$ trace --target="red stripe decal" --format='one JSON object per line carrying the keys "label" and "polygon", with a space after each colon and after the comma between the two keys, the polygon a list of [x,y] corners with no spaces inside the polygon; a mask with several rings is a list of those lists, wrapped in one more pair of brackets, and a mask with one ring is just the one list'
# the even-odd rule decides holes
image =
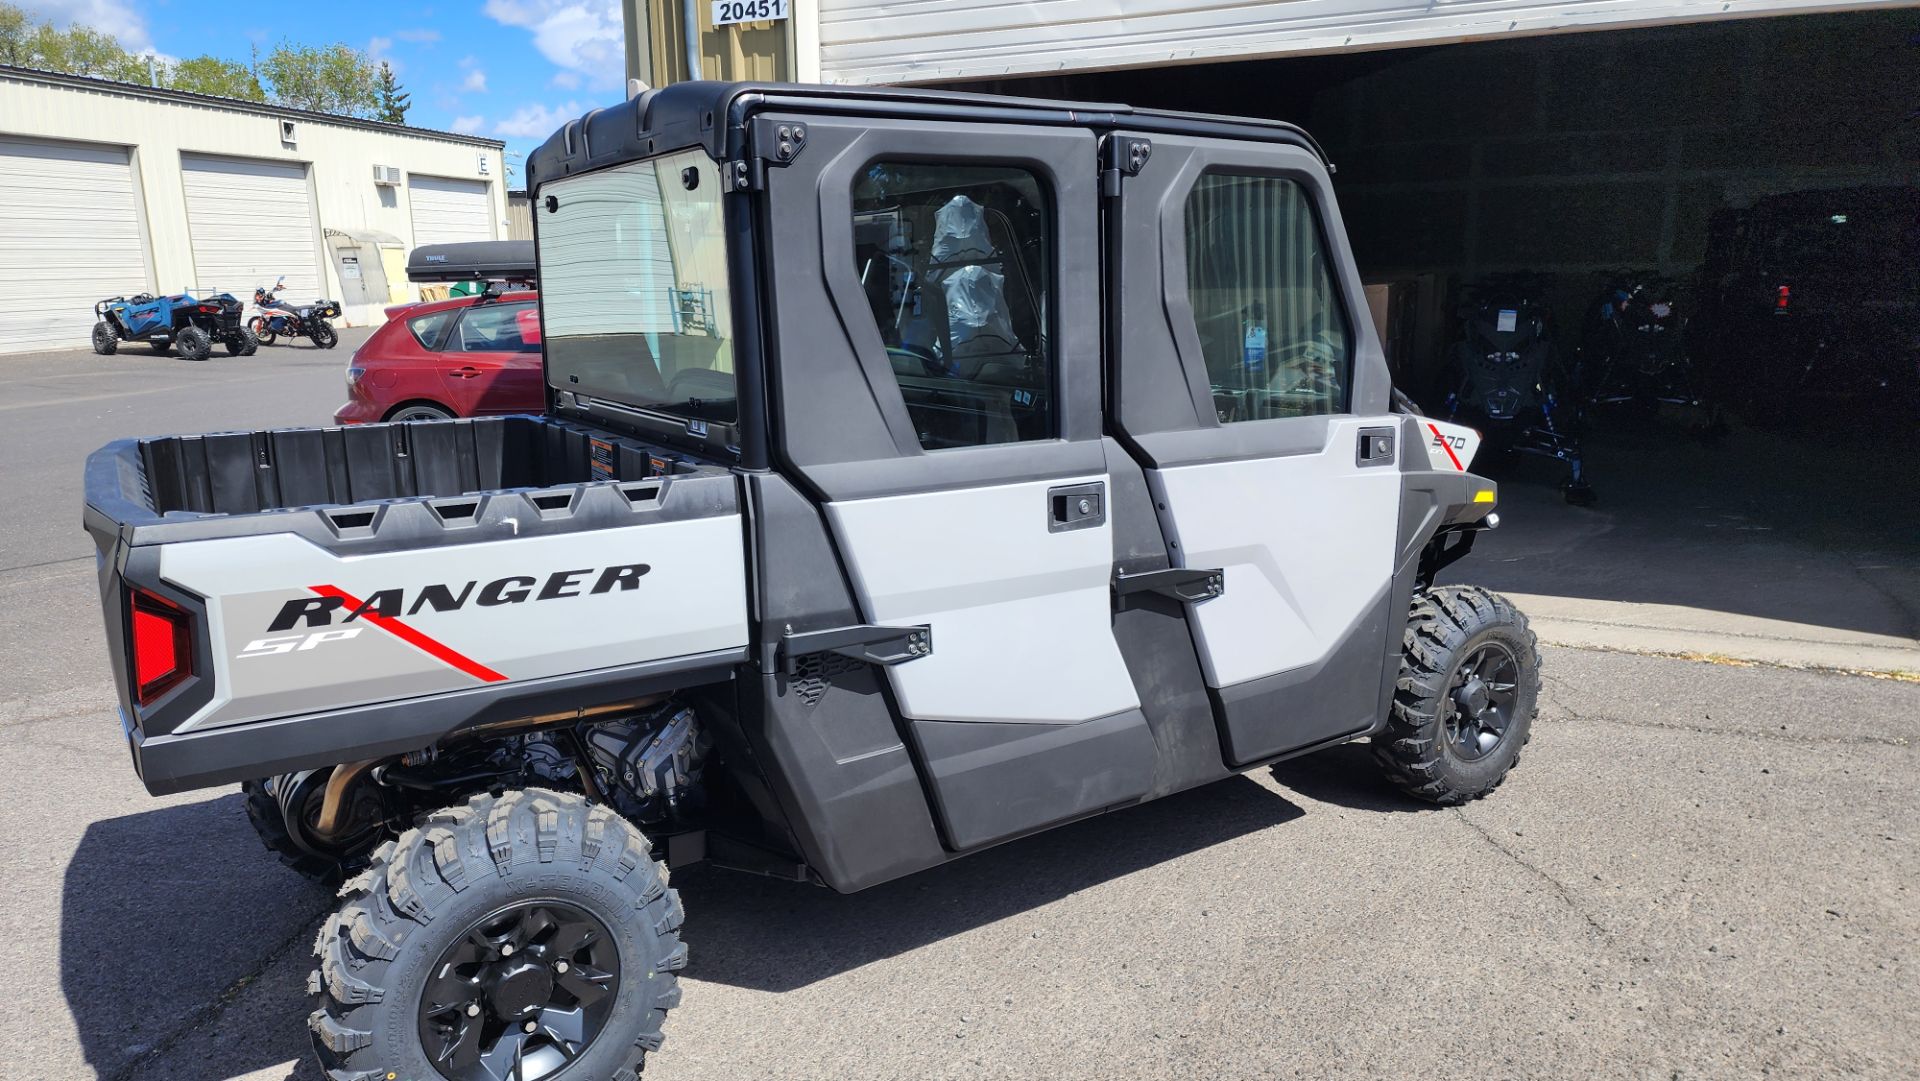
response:
{"label": "red stripe decal", "polygon": [[[369,610],[360,613],[358,618],[367,621],[442,662],[484,682],[505,682],[508,677],[456,651],[396,619]],[[323,597],[338,598],[352,609],[358,609],[363,602],[332,585],[309,586],[311,591]]]}
{"label": "red stripe decal", "polygon": [[1465,468],[1455,453],[1449,441],[1439,430],[1435,424],[1429,422],[1428,427],[1435,437],[1435,442],[1444,449],[1457,471],[1464,472]]}

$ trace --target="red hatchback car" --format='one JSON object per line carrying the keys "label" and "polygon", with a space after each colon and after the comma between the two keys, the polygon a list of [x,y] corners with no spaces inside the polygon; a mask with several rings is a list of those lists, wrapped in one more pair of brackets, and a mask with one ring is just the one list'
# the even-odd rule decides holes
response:
{"label": "red hatchback car", "polygon": [[543,412],[545,406],[540,327],[535,292],[518,290],[493,297],[459,297],[390,309],[391,317],[355,353],[346,372],[349,400],[333,414],[337,424]]}

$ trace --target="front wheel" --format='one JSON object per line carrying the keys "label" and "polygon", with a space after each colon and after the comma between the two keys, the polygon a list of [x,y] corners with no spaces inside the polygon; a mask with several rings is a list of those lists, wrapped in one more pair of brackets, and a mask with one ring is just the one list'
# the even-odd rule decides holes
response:
{"label": "front wheel", "polygon": [[256,317],[248,323],[248,330],[259,345],[272,345],[278,336],[271,328],[270,321],[265,317]]}
{"label": "front wheel", "polygon": [[94,353],[109,357],[116,353],[119,339],[112,325],[103,319],[94,324],[91,335],[91,342]]}
{"label": "front wheel", "polygon": [[1391,780],[1413,797],[1444,805],[1456,805],[1487,795],[1515,768],[1537,712],[1541,662],[1535,637],[1524,616],[1506,598],[1475,586],[1443,586],[1417,593],[1403,640],[1403,660],[1385,731],[1373,738],[1374,755]]}
{"label": "front wheel", "polygon": [[444,1078],[448,1081],[634,1081],[648,1051],[659,1049],[666,1015],[681,999],[676,975],[688,957],[678,935],[684,911],[646,840],[628,821],[576,794],[532,789],[475,796],[462,805],[435,812],[396,840],[376,848],[369,868],[344,886],[341,906],[324,923],[315,947],[319,967],[308,980],[316,1005],[309,1022],[322,1071],[331,1078]]}
{"label": "front wheel", "polygon": [[321,349],[332,349],[338,342],[337,333],[329,323],[322,319],[314,321],[309,330],[309,336],[315,346]]}
{"label": "front wheel", "polygon": [[196,326],[181,327],[174,339],[174,347],[181,358],[190,361],[205,361],[212,353],[212,340],[207,332]]}

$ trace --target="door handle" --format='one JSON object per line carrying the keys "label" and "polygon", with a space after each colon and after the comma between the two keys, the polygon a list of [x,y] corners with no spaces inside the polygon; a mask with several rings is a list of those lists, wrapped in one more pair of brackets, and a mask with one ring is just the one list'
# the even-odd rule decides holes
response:
{"label": "door handle", "polygon": [[460,378],[474,378],[481,374],[480,370],[471,366],[465,366],[454,370],[451,374]]}
{"label": "door handle", "polygon": [[1049,532],[1059,532],[1098,527],[1106,522],[1105,481],[1097,481],[1084,484],[1054,487],[1048,490]]}
{"label": "door handle", "polygon": [[1356,459],[1356,465],[1364,467],[1392,465],[1395,460],[1395,427],[1366,427],[1359,431]]}

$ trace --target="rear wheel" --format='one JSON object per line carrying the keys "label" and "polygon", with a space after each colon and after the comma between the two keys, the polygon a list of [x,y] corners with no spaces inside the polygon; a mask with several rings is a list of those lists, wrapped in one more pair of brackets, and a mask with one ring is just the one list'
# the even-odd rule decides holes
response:
{"label": "rear wheel", "polygon": [[229,355],[245,357],[254,355],[257,351],[259,344],[248,329],[242,326],[224,338],[223,342]]}
{"label": "rear wheel", "polygon": [[91,335],[92,350],[100,355],[110,356],[116,354],[118,343],[118,337],[111,324],[104,320],[99,320],[94,325]]}
{"label": "rear wheel", "polygon": [[211,355],[212,341],[209,335],[199,327],[189,326],[180,329],[174,340],[174,347],[181,358],[190,361],[204,361]]}
{"label": "rear wheel", "polygon": [[1478,587],[1443,586],[1417,594],[1403,640],[1403,660],[1385,731],[1372,740],[1376,758],[1396,785],[1417,798],[1448,805],[1464,803],[1494,790],[1514,767],[1530,737],[1540,685],[1540,659],[1535,638],[1524,616],[1505,598]]}
{"label": "rear wheel", "polygon": [[402,406],[389,415],[386,419],[392,421],[441,420],[454,419],[455,413],[445,408],[431,403],[417,402]]}
{"label": "rear wheel", "polygon": [[308,980],[317,1007],[309,1021],[321,1067],[330,1078],[442,1078],[453,1081],[635,1081],[648,1051],[659,1049],[666,1015],[681,999],[676,975],[688,956],[678,937],[683,908],[641,834],[626,820],[578,795],[531,789],[483,796],[427,816],[418,827],[375,849],[368,869],[345,884],[340,908],[324,922],[315,947],[319,967]]}
{"label": "rear wheel", "polygon": [[337,332],[329,323],[322,319],[314,321],[309,331],[309,335],[315,346],[321,349],[332,349],[338,342]]}

